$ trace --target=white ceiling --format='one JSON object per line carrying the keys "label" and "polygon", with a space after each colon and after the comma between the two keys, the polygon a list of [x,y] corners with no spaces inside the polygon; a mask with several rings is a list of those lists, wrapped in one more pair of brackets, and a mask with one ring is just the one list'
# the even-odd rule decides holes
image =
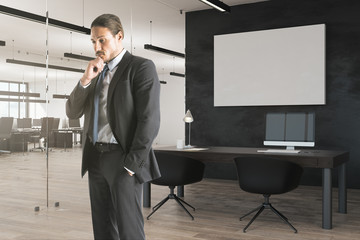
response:
{"label": "white ceiling", "polygon": [[[51,18],[89,28],[93,19],[103,13],[113,13],[119,16],[123,24],[125,35],[124,44],[126,49],[137,55],[152,59],[157,67],[160,79],[168,80],[176,77],[170,76],[169,72],[174,71],[180,73],[185,73],[185,60],[143,49],[144,44],[150,44],[179,52],[185,53],[185,12],[207,9],[211,8],[198,0],[104,0],[100,1],[90,0],[0,0],[1,5],[44,16],[48,13]],[[17,18],[0,13],[0,40],[6,41],[6,46],[0,48],[0,64],[1,80],[22,81],[28,82],[44,80],[46,71],[44,69],[11,64],[6,63],[6,58],[45,63],[46,59],[46,35],[48,31],[49,64],[78,68],[85,68],[86,62],[78,60],[73,60],[62,57],[65,52],[90,56],[94,55],[89,35],[82,34],[49,26],[47,32],[45,25]],[[56,78],[73,79],[78,79],[81,74],[56,70],[49,70],[48,74],[50,78],[56,75]],[[224,0],[223,2],[231,6],[261,1],[262,0]]]}

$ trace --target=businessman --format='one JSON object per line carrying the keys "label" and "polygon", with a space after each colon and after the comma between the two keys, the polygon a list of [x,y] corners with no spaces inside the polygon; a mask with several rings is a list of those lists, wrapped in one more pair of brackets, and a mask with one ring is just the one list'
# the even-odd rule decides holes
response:
{"label": "businessman", "polygon": [[160,123],[159,95],[160,91],[160,86],[155,67],[152,61],[131,54],[123,48],[124,31],[119,18],[111,14],[103,14],[95,19],[91,25],[91,39],[96,56],[94,60],[90,61],[82,77],[73,90],[66,104],[66,112],[68,117],[72,119],[85,116],[83,137],[82,176],[88,171],[89,187],[94,237],[96,239],[139,240],[145,239],[144,224],[141,202],[143,183],[159,177],[160,173],[152,147],[152,143],[158,132]]}

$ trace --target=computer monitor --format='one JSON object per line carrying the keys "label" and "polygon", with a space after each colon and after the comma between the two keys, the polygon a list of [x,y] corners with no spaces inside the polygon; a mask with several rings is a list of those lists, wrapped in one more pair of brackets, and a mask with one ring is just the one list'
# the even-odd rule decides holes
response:
{"label": "computer monitor", "polygon": [[80,128],[80,119],[69,119],[69,128]]}
{"label": "computer monitor", "polygon": [[17,128],[31,128],[32,126],[32,119],[30,118],[18,118],[17,121]]}
{"label": "computer monitor", "polygon": [[41,127],[41,119],[33,119],[33,127]]}
{"label": "computer monitor", "polygon": [[286,149],[292,150],[296,147],[315,147],[315,113],[302,113],[266,113],[266,129],[264,145],[267,146],[286,146]]}

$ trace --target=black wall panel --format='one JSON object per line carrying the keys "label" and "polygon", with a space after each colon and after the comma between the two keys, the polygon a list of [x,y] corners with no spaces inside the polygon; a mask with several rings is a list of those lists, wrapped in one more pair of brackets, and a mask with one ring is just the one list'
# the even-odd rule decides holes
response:
{"label": "black wall panel", "polygon": [[[264,2],[236,6],[232,7],[232,14],[223,14],[215,10],[207,10],[186,13],[186,107],[191,110],[195,120],[191,125],[191,144],[201,146],[238,146],[261,147],[264,137],[264,117],[266,112],[283,111],[314,111],[316,115],[316,148],[323,149],[340,149],[350,151],[350,162],[348,166],[348,186],[352,188],[360,188],[360,43],[360,0],[310,0],[294,1],[290,0],[282,1],[273,0]],[[326,23],[326,105],[308,106],[291,106],[213,107],[213,35],[290,27]],[[232,179],[236,179],[236,173],[230,164],[216,164],[212,163],[207,166],[206,177]],[[321,185],[321,170],[306,169],[302,184]],[[333,179],[335,184],[336,178],[336,172]]]}

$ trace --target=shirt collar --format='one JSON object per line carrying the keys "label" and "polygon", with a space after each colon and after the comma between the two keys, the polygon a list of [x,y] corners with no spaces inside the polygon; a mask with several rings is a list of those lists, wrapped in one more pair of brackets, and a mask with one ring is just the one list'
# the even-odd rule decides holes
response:
{"label": "shirt collar", "polygon": [[125,47],[120,53],[121,54],[117,54],[119,55],[117,56],[107,64],[110,71],[112,71],[119,63],[122,59],[126,52],[126,51]]}

